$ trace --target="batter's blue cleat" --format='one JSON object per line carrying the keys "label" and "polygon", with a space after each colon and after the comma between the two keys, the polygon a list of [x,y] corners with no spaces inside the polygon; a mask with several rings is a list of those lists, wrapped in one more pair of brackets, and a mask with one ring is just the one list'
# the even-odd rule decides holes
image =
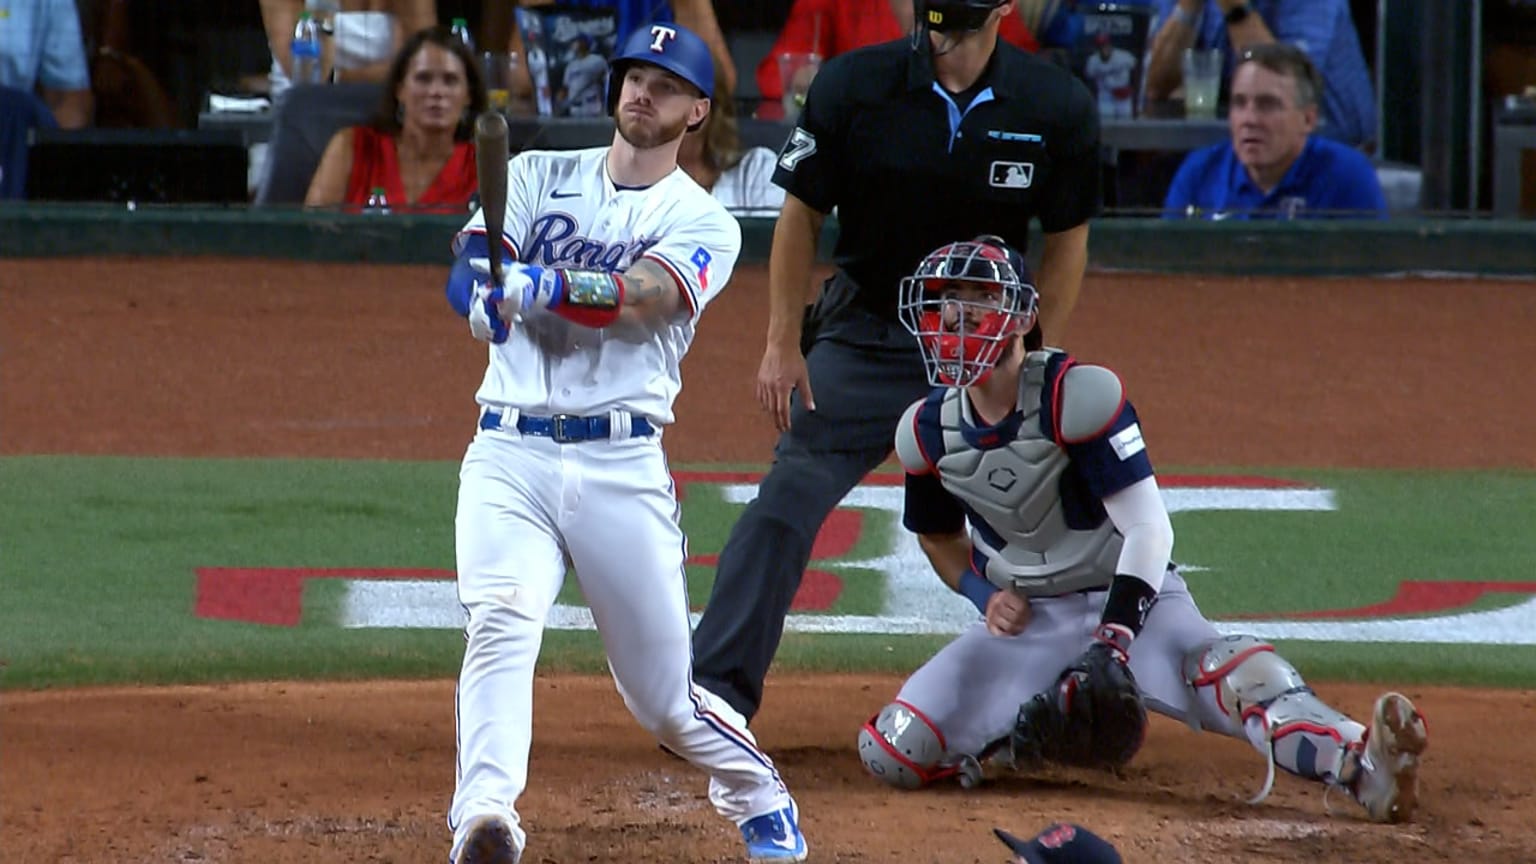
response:
{"label": "batter's blue cleat", "polygon": [[747,846],[748,860],[754,862],[767,861],[778,862],[791,861],[795,862],[804,861],[808,855],[807,843],[798,826],[795,805],[752,818],[741,825],[740,829]]}

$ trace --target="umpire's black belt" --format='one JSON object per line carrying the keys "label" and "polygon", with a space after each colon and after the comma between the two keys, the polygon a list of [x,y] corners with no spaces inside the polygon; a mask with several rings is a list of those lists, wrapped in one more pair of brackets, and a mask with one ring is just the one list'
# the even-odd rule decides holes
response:
{"label": "umpire's black belt", "polygon": [[[610,415],[586,416],[563,414],[546,417],[517,414],[513,427],[522,434],[546,437],[560,443],[568,443],[612,439],[613,421]],[[479,425],[481,430],[510,431],[501,411],[487,408],[482,414]],[[646,437],[655,433],[655,427],[644,417],[630,413],[630,432],[628,437]]]}

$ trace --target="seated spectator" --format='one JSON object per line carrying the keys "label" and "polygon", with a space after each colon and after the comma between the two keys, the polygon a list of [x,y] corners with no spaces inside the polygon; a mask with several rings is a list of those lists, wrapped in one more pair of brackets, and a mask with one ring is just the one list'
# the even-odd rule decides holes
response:
{"label": "seated spectator", "polygon": [[[89,5],[82,8],[82,23],[86,43],[95,47],[89,58],[91,85],[95,104],[94,125],[98,128],[170,128],[176,125],[175,109],[169,95],[151,70],[134,51],[131,43],[134,12],[131,0],[96,0],[93,11]],[[144,11],[142,0],[138,12]]]}
{"label": "seated spectator", "polygon": [[1221,0],[1159,0],[1159,27],[1153,39],[1146,76],[1148,100],[1167,100],[1182,84],[1182,53],[1187,48],[1217,48],[1224,52],[1229,73],[1241,48],[1277,42],[1294,44],[1302,48],[1322,74],[1325,85],[1320,98],[1323,135],[1374,153],[1377,132],[1374,88],[1353,21],[1350,0]]}
{"label": "seated spectator", "polygon": [[91,84],[81,32],[81,22],[74,0],[7,0],[0,13],[0,85],[40,95],[59,127],[67,129],[81,128],[91,124],[93,111]]}
{"label": "seated spectator", "polygon": [[778,154],[767,147],[744,148],[740,137],[734,99],[712,99],[712,107],[703,125],[685,135],[679,153],[679,166],[735,216],[777,217],[784,200],[785,190],[771,182]]}
{"label": "seated spectator", "polygon": [[309,187],[305,206],[365,205],[373,187],[383,187],[391,209],[455,213],[464,212],[478,189],[473,140],[474,118],[487,107],[487,96],[478,66],[465,46],[441,27],[419,32],[408,40],[390,67],[379,112],[370,124],[342,129],[331,138]]}
{"label": "seated spectator", "polygon": [[[655,22],[677,22],[701,37],[709,45],[717,73],[717,92],[727,94],[734,93],[737,73],[714,11],[712,0],[558,0],[560,6],[614,8],[616,15],[617,44],[621,44],[633,29]],[[493,33],[509,30],[508,49],[523,60],[512,82],[511,97],[516,102],[530,102],[534,88],[526,64],[526,52],[520,31],[505,13],[502,4],[487,3],[485,31]],[[515,0],[516,5],[527,7],[554,5],[557,0]]]}
{"label": "seated spectator", "polygon": [[1192,152],[1183,162],[1168,191],[1164,206],[1164,217],[1233,218],[1301,218],[1313,216],[1386,216],[1387,206],[1375,169],[1369,158],[1354,148],[1315,135],[1322,82],[1318,71],[1299,48],[1270,42],[1245,50],[1232,77],[1229,119],[1231,141]]}
{"label": "seated spectator", "polygon": [[[760,62],[756,71],[758,87],[765,101],[782,99],[783,89],[777,58],[782,53],[816,53],[824,60],[860,47],[895,40],[912,31],[914,7],[912,0],[796,0],[771,50]],[[1027,51],[1038,51],[1037,40],[1016,10],[1014,0],[1007,0],[1008,9],[999,31],[1001,38]]]}
{"label": "seated spectator", "polygon": [[[383,81],[390,68],[390,62],[404,44],[408,35],[437,25],[436,0],[331,0],[330,7],[340,10],[333,13],[317,13],[317,18],[329,37],[323,39],[322,67],[333,81]],[[260,0],[263,23],[273,60],[269,77],[270,95],[276,100],[291,84],[291,44],[299,15],[306,7],[305,0]]]}

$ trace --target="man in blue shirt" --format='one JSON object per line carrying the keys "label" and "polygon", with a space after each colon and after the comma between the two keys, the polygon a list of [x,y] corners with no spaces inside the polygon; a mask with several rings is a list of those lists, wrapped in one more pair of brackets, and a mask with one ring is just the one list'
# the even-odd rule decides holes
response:
{"label": "man in blue shirt", "polygon": [[1358,150],[1314,135],[1322,83],[1318,72],[1300,48],[1271,42],[1250,48],[1241,55],[1232,77],[1229,122],[1232,141],[1194,151],[1185,159],[1168,190],[1164,207],[1164,217],[1192,216],[1216,219],[1261,217],[1290,219],[1311,216],[1385,216],[1386,203],[1372,162]]}
{"label": "man in blue shirt", "polygon": [[1274,42],[1291,43],[1302,49],[1321,72],[1325,84],[1320,100],[1323,123],[1318,133],[1368,151],[1374,150],[1377,133],[1375,94],[1370,73],[1364,59],[1348,0],[1169,0],[1159,0],[1159,23],[1148,62],[1146,95],[1149,100],[1167,99],[1182,84],[1182,52],[1189,48],[1219,48],[1225,55],[1224,65],[1229,75],[1242,48]]}
{"label": "man in blue shirt", "polygon": [[40,95],[61,128],[79,128],[90,124],[92,112],[91,84],[82,40],[80,21],[74,0],[12,0],[0,4],[0,85]]}

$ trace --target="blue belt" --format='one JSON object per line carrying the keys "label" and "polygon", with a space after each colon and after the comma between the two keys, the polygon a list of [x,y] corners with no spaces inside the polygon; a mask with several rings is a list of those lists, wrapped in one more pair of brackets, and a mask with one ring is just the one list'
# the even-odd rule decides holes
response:
{"label": "blue belt", "polygon": [[[611,421],[607,415],[585,417],[573,415],[561,414],[550,417],[519,415],[515,425],[516,430],[522,434],[548,437],[559,443],[567,443],[609,439],[611,435]],[[655,429],[646,418],[631,414],[631,428],[630,437],[645,437],[654,434]],[[501,412],[487,409],[482,416],[478,427],[483,430],[504,430]]]}

